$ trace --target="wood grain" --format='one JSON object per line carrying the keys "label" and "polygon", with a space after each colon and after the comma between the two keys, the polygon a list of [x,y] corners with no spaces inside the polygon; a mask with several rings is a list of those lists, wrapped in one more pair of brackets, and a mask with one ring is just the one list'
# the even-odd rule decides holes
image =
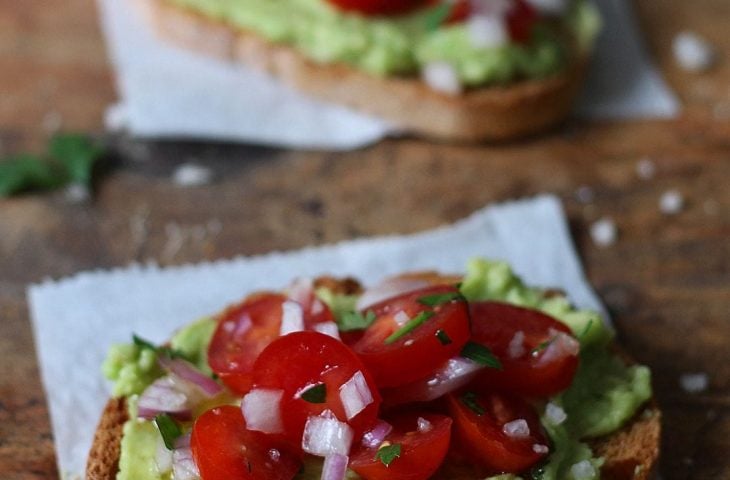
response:
{"label": "wood grain", "polygon": [[[0,351],[5,362],[0,379],[0,478],[41,479],[57,477],[50,426],[38,370],[24,293],[26,285],[49,276],[56,278],[86,269],[110,267],[148,259],[174,264],[301,247],[369,235],[413,232],[454,221],[491,202],[552,191],[563,198],[577,247],[592,283],[613,313],[622,341],[632,355],[653,368],[658,399],[665,412],[664,453],[660,472],[665,480],[730,478],[730,373],[728,349],[730,332],[730,116],[726,114],[730,98],[730,38],[725,34],[730,7],[726,0],[642,0],[636,4],[649,44],[667,78],[687,107],[679,120],[570,124],[557,132],[521,143],[492,146],[431,144],[414,139],[387,140],[373,147],[349,153],[297,152],[234,145],[175,143],[141,143],[123,138],[108,139],[118,158],[111,173],[99,185],[93,202],[71,205],[60,192],[0,200]],[[66,0],[63,8],[49,8],[48,2],[0,0],[0,153],[40,147],[59,116],[64,127],[100,133],[103,108],[114,99],[114,89],[91,0]],[[675,68],[668,47],[674,35],[685,27],[705,34],[717,46],[722,62],[708,74],[690,74]],[[182,189],[169,180],[175,166],[190,160],[209,166],[217,177],[212,185]],[[618,243],[604,249],[591,243],[589,225],[601,217],[613,218],[619,229]],[[708,372],[711,386],[706,392],[688,394],[679,387],[679,376],[687,372]],[[683,193],[687,206],[675,216],[662,215],[657,205],[661,194],[673,188]],[[636,164],[642,158],[652,159],[658,171],[650,181],[637,177]],[[589,186],[595,198],[584,204],[575,197],[580,186]]]}

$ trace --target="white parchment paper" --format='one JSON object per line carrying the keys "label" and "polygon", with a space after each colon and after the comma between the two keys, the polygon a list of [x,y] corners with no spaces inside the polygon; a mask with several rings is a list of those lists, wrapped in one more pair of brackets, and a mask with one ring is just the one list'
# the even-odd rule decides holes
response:
{"label": "white parchment paper", "polygon": [[[97,0],[109,49],[116,71],[121,100],[110,112],[109,119],[114,128],[125,127],[135,136],[159,138],[180,137],[234,141],[297,148],[351,149],[367,145],[395,132],[382,120],[366,116],[341,107],[309,99],[269,78],[250,69],[206,58],[168,45],[157,39],[140,18],[131,12],[129,0]],[[627,0],[595,0],[603,16],[604,28],[599,38],[587,84],[576,108],[576,115],[599,119],[650,117],[673,117],[679,110],[678,101],[663,80],[644,47],[633,13]]]}
{"label": "white parchment paper", "polygon": [[294,277],[324,274],[352,275],[371,285],[386,275],[421,269],[435,269],[445,272],[461,273],[470,257],[481,256],[508,261],[530,285],[563,288],[577,306],[603,310],[585,279],[570,237],[563,211],[558,199],[552,196],[542,196],[532,199],[488,207],[455,224],[413,235],[370,238],[296,251],[170,268],[160,268],[154,265],[140,265],[108,271],[83,272],[69,278],[30,286],[28,294],[40,368],[50,410],[59,470],[66,475],[81,474],[99,415],[109,395],[109,386],[102,377],[99,367],[112,343],[130,342],[132,332],[159,343],[169,338],[175,329],[199,317],[217,312],[230,303],[240,299],[250,290],[285,287]]}

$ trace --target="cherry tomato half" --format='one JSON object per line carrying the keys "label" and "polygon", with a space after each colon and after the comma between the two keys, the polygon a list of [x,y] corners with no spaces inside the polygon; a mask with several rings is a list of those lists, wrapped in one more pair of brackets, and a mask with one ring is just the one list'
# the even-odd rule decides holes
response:
{"label": "cherry tomato half", "polygon": [[[285,435],[293,441],[300,444],[304,427],[309,416],[318,415],[327,410],[332,411],[339,420],[353,426],[356,439],[373,425],[376,420],[381,399],[376,385],[362,361],[343,343],[329,336],[316,332],[295,332],[277,339],[264,349],[254,364],[254,388],[261,388],[283,390],[282,399],[280,405]],[[341,397],[341,388],[357,374],[361,374],[360,378],[364,380],[372,400],[357,413],[348,418],[347,407]],[[312,388],[318,388],[324,395],[315,402],[303,394]]]}
{"label": "cherry tomato half", "polygon": [[369,448],[360,445],[351,458],[349,467],[366,480],[424,480],[430,477],[439,468],[447,453],[450,441],[452,420],[448,416],[425,412],[411,412],[386,420],[394,427],[381,446],[400,445],[400,454],[387,465],[377,456],[379,447]]}
{"label": "cherry tomato half", "polygon": [[[232,391],[243,394],[250,390],[252,379],[251,374],[254,362],[259,354],[267,345],[280,336],[284,301],[288,300],[286,296],[273,293],[262,293],[248,298],[238,305],[228,308],[220,317],[217,328],[212,338],[208,351],[208,361],[211,368]],[[310,301],[302,306],[305,328],[311,328],[314,324],[334,320],[330,310],[321,302]]]}
{"label": "cherry tomato half", "polygon": [[191,438],[191,446],[193,457],[203,480],[228,480],[234,478],[244,480],[291,480],[300,470],[301,464],[296,454],[286,444],[260,432],[247,430],[241,409],[234,406],[220,406],[207,411],[194,422]]}
{"label": "cherry tomato half", "polygon": [[520,473],[534,465],[547,454],[547,439],[541,428],[537,414],[528,404],[518,398],[496,393],[476,393],[466,390],[447,395],[449,411],[454,422],[454,435],[459,447],[475,462],[495,473],[503,472]]}
{"label": "cherry tomato half", "polygon": [[475,302],[470,304],[472,323],[472,340],[488,347],[501,361],[503,369],[484,369],[478,378],[492,389],[499,389],[534,397],[547,397],[566,389],[571,383],[578,365],[578,343],[571,335],[571,331],[566,325],[539,311],[496,302]]}
{"label": "cherry tomato half", "polygon": [[394,15],[407,13],[420,7],[428,3],[428,0],[327,0],[332,4],[343,10],[356,12],[367,15]]}
{"label": "cherry tomato half", "polygon": [[[375,313],[377,319],[365,332],[362,338],[352,346],[354,350],[372,373],[379,387],[393,387],[409,383],[432,374],[450,358],[458,354],[470,336],[469,316],[467,304],[462,298],[456,298],[431,306],[424,303],[428,299],[458,295],[458,291],[455,287],[442,285],[422,289],[404,294],[384,301],[368,309]],[[405,333],[409,325],[416,323],[418,318],[426,320]]]}

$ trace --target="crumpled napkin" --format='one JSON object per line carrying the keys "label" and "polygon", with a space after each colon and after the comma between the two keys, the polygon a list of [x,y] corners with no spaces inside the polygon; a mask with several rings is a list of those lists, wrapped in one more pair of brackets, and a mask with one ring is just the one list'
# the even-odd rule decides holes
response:
{"label": "crumpled napkin", "polygon": [[130,341],[133,332],[156,343],[163,343],[179,327],[197,318],[214,313],[253,290],[284,288],[294,277],[327,274],[339,276],[352,275],[371,285],[386,276],[406,271],[434,269],[444,272],[462,273],[468,260],[477,256],[506,260],[530,285],[563,288],[577,306],[604,311],[585,278],[570,237],[566,219],[559,200],[553,196],[540,196],[535,198],[487,207],[456,223],[417,234],[367,238],[336,244],[200,264],[161,268],[153,264],[132,266],[110,270],[81,272],[71,277],[29,286],[28,295],[40,369],[50,411],[59,469],[68,478],[82,475],[95,428],[111,389],[100,373],[100,366],[110,345]]}
{"label": "crumpled napkin", "polygon": [[[146,24],[131,11],[129,0],[98,0],[105,36],[116,71],[121,101],[109,110],[107,120],[109,128],[127,128],[132,135],[145,138],[190,138],[223,140],[302,149],[351,149],[365,146],[397,132],[382,120],[358,113],[343,107],[308,98],[258,72],[191,53],[166,44],[155,37]],[[650,117],[672,117],[678,112],[679,104],[651,60],[642,43],[634,16],[627,0],[597,0],[604,24],[586,86],[576,109],[576,114],[585,117],[603,119]]]}

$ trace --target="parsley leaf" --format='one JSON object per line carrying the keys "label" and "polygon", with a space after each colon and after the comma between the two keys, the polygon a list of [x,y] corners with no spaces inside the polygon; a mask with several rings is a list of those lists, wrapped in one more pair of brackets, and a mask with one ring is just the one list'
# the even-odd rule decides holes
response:
{"label": "parsley leaf", "polygon": [[363,315],[362,313],[354,311],[344,312],[338,320],[338,326],[339,330],[344,332],[356,330],[362,330],[367,328],[375,321],[376,317],[375,313],[371,310],[369,310]]}
{"label": "parsley leaf", "polygon": [[543,350],[550,346],[557,338],[558,337],[551,337],[551,338],[541,343],[535,347],[530,351],[530,356],[535,356]]}
{"label": "parsley leaf", "polygon": [[163,439],[164,444],[168,450],[173,450],[176,440],[182,435],[182,431],[179,425],[167,414],[163,413],[158,415],[153,419]]}
{"label": "parsley leaf", "polygon": [[326,384],[320,383],[309,388],[301,393],[300,397],[304,400],[310,403],[317,404],[325,403],[326,395]]}
{"label": "parsley leaf", "polygon": [[443,345],[448,345],[452,343],[451,339],[445,331],[441,329],[438,329],[435,334],[437,338],[441,343]]}
{"label": "parsley leaf", "polygon": [[425,22],[427,30],[431,31],[435,30],[447,20],[452,10],[452,4],[447,1],[443,1],[432,8],[425,18]]}
{"label": "parsley leaf", "polygon": [[593,317],[592,319],[591,317],[582,332],[578,335],[577,339],[581,340],[587,335],[591,328],[594,321]]}
{"label": "parsley leaf", "polygon": [[387,337],[384,342],[386,344],[391,344],[403,337],[424,323],[436,314],[432,311],[422,311],[413,318],[409,320],[400,328]]}
{"label": "parsley leaf", "polygon": [[480,364],[493,368],[501,370],[502,369],[502,365],[498,358],[486,347],[480,344],[473,342],[467,342],[462,349],[460,354],[461,356],[472,360]]}
{"label": "parsley leaf", "polygon": [[0,197],[4,196],[8,196],[28,190],[52,189],[61,186],[64,181],[57,165],[46,161],[36,155],[23,154],[14,157],[8,158],[0,162]]}
{"label": "parsley leaf", "polygon": [[484,416],[485,410],[477,401],[477,395],[473,392],[465,392],[460,398],[461,403],[463,404],[471,410],[478,416]]}
{"label": "parsley leaf", "polygon": [[375,460],[380,460],[386,467],[390,465],[395,459],[395,458],[400,457],[401,451],[401,444],[388,444],[380,447],[376,453]]}
{"label": "parsley leaf", "polygon": [[178,350],[172,348],[168,346],[157,346],[147,340],[140,337],[133,333],[133,343],[137,346],[141,348],[153,350],[156,354],[160,356],[164,356],[170,358],[181,358],[186,360],[191,361],[184,353]]}
{"label": "parsley leaf", "polygon": [[78,183],[89,186],[91,182],[91,175],[94,164],[103,152],[100,146],[89,140],[86,136],[78,134],[67,134],[63,135],[56,135],[50,140],[49,147],[49,153],[52,158],[56,160],[65,167],[67,179],[73,183]]}
{"label": "parsley leaf", "polygon": [[441,293],[429,295],[422,297],[418,298],[418,303],[428,306],[433,307],[437,306],[454,301],[467,301],[462,294],[458,292],[448,292],[446,293]]}

